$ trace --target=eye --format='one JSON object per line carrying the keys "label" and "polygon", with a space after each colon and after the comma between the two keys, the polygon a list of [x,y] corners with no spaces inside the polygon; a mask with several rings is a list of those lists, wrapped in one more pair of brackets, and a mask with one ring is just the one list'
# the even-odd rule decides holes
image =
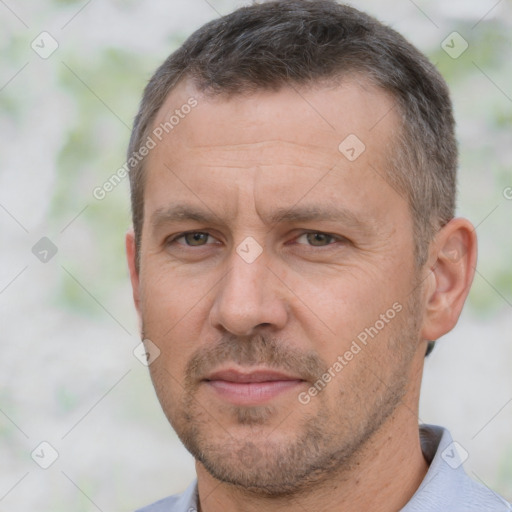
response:
{"label": "eye", "polygon": [[[305,245],[306,244],[316,247],[321,247],[331,245],[333,241],[339,240],[338,238],[332,235],[326,233],[318,232],[309,232],[303,234],[297,238],[297,243]],[[301,242],[300,239],[305,240],[305,242]]]}
{"label": "eye", "polygon": [[[195,232],[190,232],[184,233],[172,239],[167,243],[171,243],[176,242],[180,244],[178,245],[197,246],[201,246],[208,245],[208,239],[210,238],[214,240],[209,233],[205,232],[197,232],[193,231]],[[184,240],[184,243],[177,242],[179,240]]]}

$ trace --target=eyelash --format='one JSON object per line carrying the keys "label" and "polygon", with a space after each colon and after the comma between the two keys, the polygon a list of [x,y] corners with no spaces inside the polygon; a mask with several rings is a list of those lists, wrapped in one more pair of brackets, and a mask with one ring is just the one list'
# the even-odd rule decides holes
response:
{"label": "eyelash", "polygon": [[[322,246],[317,246],[306,244],[297,244],[300,245],[305,245],[311,248],[325,248],[334,245],[332,242],[340,242],[345,243],[350,241],[344,237],[338,236],[333,235],[329,233],[317,231],[305,231],[296,237],[296,239],[300,238],[309,234],[323,235],[333,240],[329,244]],[[171,238],[166,240],[165,244],[170,245],[174,243],[178,240],[185,237],[186,235],[197,234],[205,234],[210,237],[214,238],[211,234],[205,231],[188,231],[177,235]],[[178,244],[188,247],[204,247],[208,245],[215,245],[206,243],[206,244],[196,246],[185,244]]]}

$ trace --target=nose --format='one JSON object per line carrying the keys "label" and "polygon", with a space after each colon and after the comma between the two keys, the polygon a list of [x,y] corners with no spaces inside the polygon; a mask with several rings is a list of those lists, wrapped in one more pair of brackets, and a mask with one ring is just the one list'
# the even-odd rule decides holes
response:
{"label": "nose", "polygon": [[288,310],[286,300],[286,286],[268,266],[267,258],[262,254],[258,259],[248,264],[239,254],[233,252],[228,271],[215,288],[216,294],[210,313],[210,321],[212,326],[222,331],[227,331],[238,336],[249,336],[254,335],[258,328],[265,327],[271,330],[283,329],[288,319]]}

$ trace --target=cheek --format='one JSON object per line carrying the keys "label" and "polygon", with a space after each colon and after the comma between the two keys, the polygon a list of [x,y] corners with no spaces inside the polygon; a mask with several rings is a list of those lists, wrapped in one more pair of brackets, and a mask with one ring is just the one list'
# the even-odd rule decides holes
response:
{"label": "cheek", "polygon": [[389,285],[378,284],[374,277],[365,275],[361,272],[350,272],[346,270],[340,270],[337,275],[326,278],[297,280],[292,290],[298,299],[296,315],[308,328],[345,341],[354,336],[363,329],[377,320],[380,314],[384,312],[393,305],[392,293],[389,293]]}
{"label": "cheek", "polygon": [[155,322],[153,328],[165,333],[189,317],[205,297],[210,287],[204,285],[199,278],[181,277],[175,268],[169,268],[164,265],[146,265],[146,266],[141,273],[141,303],[143,316],[147,321]]}
{"label": "cheek", "polygon": [[[374,373],[389,356],[389,347],[405,327],[404,320],[406,313],[404,294],[388,280],[384,283],[373,279],[367,279],[362,273],[328,284],[311,286],[304,282],[302,289],[297,291],[297,295],[305,297],[304,301],[309,307],[302,306],[301,312],[296,313],[302,330],[313,350],[317,352],[336,376],[333,390],[339,386],[343,389],[350,383],[368,382],[368,386],[378,385],[379,381],[375,381]],[[366,368],[373,368],[369,374],[363,375]]]}
{"label": "cheek", "polygon": [[[160,349],[160,356],[151,366],[155,365],[155,371],[162,365],[175,377],[181,380],[185,366],[201,338],[201,329],[204,322],[206,294],[207,290],[186,284],[178,282],[171,272],[165,274],[153,275],[148,271],[141,282],[141,307],[144,336],[152,341]],[[169,380],[170,376],[161,375],[159,379]]]}

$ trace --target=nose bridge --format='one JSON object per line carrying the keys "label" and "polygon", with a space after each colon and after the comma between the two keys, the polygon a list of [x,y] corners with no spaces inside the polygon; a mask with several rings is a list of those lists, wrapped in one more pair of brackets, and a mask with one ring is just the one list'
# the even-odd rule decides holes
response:
{"label": "nose bridge", "polygon": [[269,272],[262,259],[251,262],[244,261],[238,254],[234,254],[230,266],[230,271],[226,277],[225,290],[227,300],[231,297],[236,300],[240,306],[245,305],[255,307],[262,302],[263,285],[266,280],[265,274]]}
{"label": "nose bridge", "polygon": [[254,259],[244,257],[243,249],[247,250],[247,246],[242,242],[238,248],[232,253],[229,264],[229,270],[219,284],[210,316],[212,325],[226,330],[237,335],[250,335],[255,328],[262,324],[270,324],[277,328],[282,327],[286,321],[286,309],[283,299],[279,292],[279,287],[266,265],[267,261],[264,255],[260,255]]}

